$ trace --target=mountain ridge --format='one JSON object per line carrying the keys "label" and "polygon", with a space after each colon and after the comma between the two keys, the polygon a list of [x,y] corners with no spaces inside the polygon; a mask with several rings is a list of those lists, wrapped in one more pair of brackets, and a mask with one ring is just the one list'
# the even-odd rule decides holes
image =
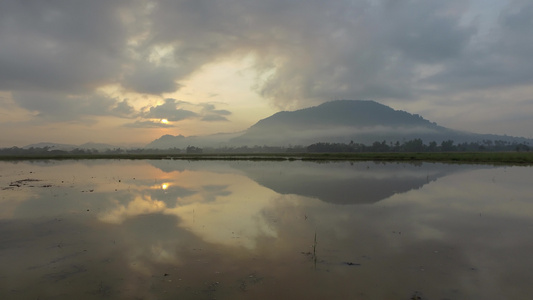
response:
{"label": "mountain ridge", "polygon": [[[320,120],[322,124],[327,123],[331,124],[352,126],[355,125],[353,121],[357,119],[359,125],[373,126],[383,125],[383,120],[378,120],[372,117],[373,115],[380,114],[382,118],[389,118],[388,123],[399,125],[414,124],[437,125],[426,120],[419,116],[408,113],[404,111],[396,110],[372,100],[336,100],[326,102],[319,105],[294,111],[283,111],[261,120],[250,127],[251,129],[257,126],[264,126],[267,122],[279,121],[279,119],[290,116],[299,123],[305,122],[307,127],[312,120]],[[351,114],[345,114],[348,110]],[[418,118],[411,118],[414,116]]]}
{"label": "mountain ridge", "polygon": [[399,110],[395,110],[390,107],[371,100],[336,100],[323,103],[319,105],[299,110],[288,112],[280,112],[259,121],[248,129],[244,134],[229,142],[237,144],[257,144],[262,145],[261,140],[268,140],[267,145],[308,144],[319,142],[347,142],[354,141],[362,144],[385,140],[403,140],[421,137],[426,139],[431,135],[450,135],[453,131],[438,125],[425,119],[418,115]]}
{"label": "mountain ridge", "polygon": [[[319,105],[293,111],[282,111],[260,120],[241,133],[222,134],[207,136],[196,136],[190,137],[165,135],[147,145],[145,148],[182,148],[191,145],[203,147],[238,146],[275,146],[308,145],[319,142],[345,143],[354,142],[364,144],[370,144],[377,141],[400,142],[420,138],[426,143],[433,141],[439,143],[443,141],[452,140],[456,142],[479,142],[485,139],[524,142],[532,142],[526,138],[488,134],[480,134],[446,128],[428,120],[419,115],[400,110],[396,110],[390,107],[372,100],[335,100],[323,103]],[[216,142],[212,141],[216,135]]]}

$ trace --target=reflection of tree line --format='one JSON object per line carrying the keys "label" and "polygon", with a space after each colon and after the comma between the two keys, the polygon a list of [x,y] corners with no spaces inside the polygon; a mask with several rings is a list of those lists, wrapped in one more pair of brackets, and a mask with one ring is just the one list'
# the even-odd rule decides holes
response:
{"label": "reflection of tree line", "polygon": [[426,144],[419,138],[400,143],[400,141],[393,142],[381,141],[375,141],[372,145],[367,145],[360,143],[335,143],[323,142],[315,143],[305,147],[300,145],[284,147],[285,146],[244,146],[234,147],[228,146],[213,148],[215,147],[206,147],[202,148],[193,146],[189,146],[184,149],[177,148],[159,149],[147,149],[143,148],[129,149],[118,148],[103,150],[78,148],[71,150],[61,150],[50,147],[37,147],[23,148],[13,147],[0,149],[0,155],[6,156],[21,155],[95,155],[103,154],[105,155],[126,154],[188,154],[211,153],[285,153],[290,152],[294,153],[349,152],[471,152],[524,151],[529,152],[531,148],[527,143],[521,143],[498,140],[484,140],[480,142],[465,142],[456,144],[453,140],[442,141],[439,145],[436,141],[432,141]]}
{"label": "reflection of tree line", "polygon": [[48,155],[52,156],[71,155],[100,155],[135,154],[181,154],[185,153],[190,154],[198,154],[203,152],[203,149],[198,147],[190,146],[183,150],[178,148],[160,149],[145,149],[141,148],[131,149],[116,148],[104,150],[76,148],[72,150],[61,150],[46,146],[47,147],[39,147],[21,148],[17,147],[5,148],[0,149],[0,156],[11,156],[24,155],[28,156],[35,155]]}

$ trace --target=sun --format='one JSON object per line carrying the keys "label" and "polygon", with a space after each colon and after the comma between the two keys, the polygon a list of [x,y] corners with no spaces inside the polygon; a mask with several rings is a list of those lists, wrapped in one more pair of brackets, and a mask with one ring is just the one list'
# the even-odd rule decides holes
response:
{"label": "sun", "polygon": [[160,123],[161,122],[163,124],[167,124],[170,122],[166,119],[161,119]]}

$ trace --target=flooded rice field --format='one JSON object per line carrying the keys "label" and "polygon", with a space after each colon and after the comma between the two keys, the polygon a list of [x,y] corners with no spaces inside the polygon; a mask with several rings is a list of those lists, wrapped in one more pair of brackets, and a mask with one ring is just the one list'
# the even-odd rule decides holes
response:
{"label": "flooded rice field", "polygon": [[357,162],[320,163],[304,162],[195,161],[157,160],[133,161],[125,160],[0,162],[0,299],[528,299],[533,293],[533,180],[533,168],[504,166]]}

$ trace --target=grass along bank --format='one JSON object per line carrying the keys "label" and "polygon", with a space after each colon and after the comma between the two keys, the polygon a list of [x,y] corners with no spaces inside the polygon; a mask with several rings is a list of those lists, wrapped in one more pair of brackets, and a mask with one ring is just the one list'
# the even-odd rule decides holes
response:
{"label": "grass along bank", "polygon": [[533,165],[533,152],[465,152],[411,153],[407,152],[397,153],[384,153],[369,152],[365,153],[252,153],[226,154],[222,153],[212,154],[207,153],[191,154],[63,154],[59,155],[47,154],[21,155],[6,155],[0,156],[0,160],[31,160],[52,159],[56,160],[75,159],[167,159],[192,160],[257,160],[290,161],[294,160],[311,161],[365,161],[430,162],[459,163],[513,164],[522,165]]}

